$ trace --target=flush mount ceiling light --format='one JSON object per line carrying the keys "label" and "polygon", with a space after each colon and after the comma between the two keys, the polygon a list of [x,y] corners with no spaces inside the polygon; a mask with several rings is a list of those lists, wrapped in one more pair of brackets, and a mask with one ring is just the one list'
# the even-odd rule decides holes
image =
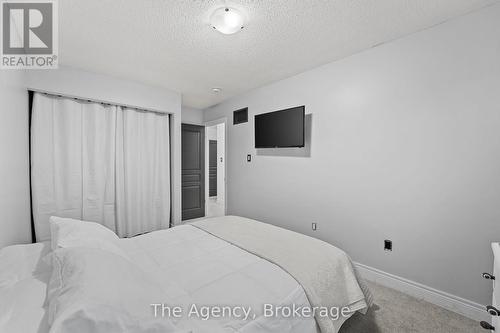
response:
{"label": "flush mount ceiling light", "polygon": [[214,12],[210,18],[210,22],[213,28],[218,31],[224,34],[233,34],[243,29],[244,25],[244,18],[241,12],[236,9],[228,7],[223,7],[218,9]]}
{"label": "flush mount ceiling light", "polygon": [[211,89],[213,90],[212,91],[215,93],[219,93],[223,90],[221,88],[215,87]]}

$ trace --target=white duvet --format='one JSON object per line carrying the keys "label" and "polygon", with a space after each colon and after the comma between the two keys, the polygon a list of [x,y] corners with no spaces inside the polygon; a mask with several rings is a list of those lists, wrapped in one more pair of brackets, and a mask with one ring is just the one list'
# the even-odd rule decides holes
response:
{"label": "white duvet", "polygon": [[[252,309],[252,315],[247,318],[222,317],[205,321],[202,317],[193,317],[171,318],[177,327],[195,332],[240,332],[244,333],[269,332],[314,333],[318,330],[314,318],[283,318],[278,316],[263,317],[263,304],[309,306],[308,301],[303,289],[290,275],[277,266],[192,226],[186,225],[118,241],[119,245],[129,258],[153,279],[160,287],[167,298],[168,306],[197,304],[199,311],[203,305],[217,305],[238,306]],[[46,306],[46,288],[52,269],[41,260],[51,249],[48,243],[12,246],[0,250],[0,332],[13,333],[48,333]]]}

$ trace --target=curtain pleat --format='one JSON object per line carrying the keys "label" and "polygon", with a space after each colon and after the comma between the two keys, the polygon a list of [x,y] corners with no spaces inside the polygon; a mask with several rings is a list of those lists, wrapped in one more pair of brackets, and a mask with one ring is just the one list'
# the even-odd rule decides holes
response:
{"label": "curtain pleat", "polygon": [[123,237],[133,236],[142,233],[170,227],[170,162],[169,119],[168,115],[140,111],[121,107],[88,102],[35,93],[32,112],[31,143],[31,166],[33,214],[37,241],[50,240],[49,223],[50,216],[68,217],[101,223]]}
{"label": "curtain pleat", "polygon": [[95,103],[82,103],[82,161],[83,188],[82,191],[82,219],[88,221],[97,221],[101,223],[112,230],[116,231],[115,210],[115,172],[116,120],[117,110],[117,106],[107,106]]}

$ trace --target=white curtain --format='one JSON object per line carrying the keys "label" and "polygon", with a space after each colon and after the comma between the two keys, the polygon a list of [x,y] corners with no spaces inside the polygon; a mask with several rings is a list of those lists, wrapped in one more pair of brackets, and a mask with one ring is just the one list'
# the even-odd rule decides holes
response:
{"label": "white curtain", "polygon": [[169,228],[170,219],[170,173],[165,171],[170,169],[169,136],[169,120],[168,116],[128,109],[124,109],[117,113],[116,176],[116,210],[118,222],[116,226],[117,234],[121,236],[130,235],[135,235],[152,230]]}
{"label": "white curtain", "polygon": [[48,219],[52,215],[99,222],[124,237],[159,229],[168,228],[170,220],[170,166],[169,119],[168,115],[141,111],[35,93],[32,111],[31,140],[31,167],[33,212],[36,236],[38,241],[50,239]]}

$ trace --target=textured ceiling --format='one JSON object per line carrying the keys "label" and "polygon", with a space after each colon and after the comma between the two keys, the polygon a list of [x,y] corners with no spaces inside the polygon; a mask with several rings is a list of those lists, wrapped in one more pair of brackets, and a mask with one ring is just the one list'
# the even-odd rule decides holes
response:
{"label": "textured ceiling", "polygon": [[[167,88],[183,93],[183,105],[199,108],[204,108],[246,91],[344,57],[379,44],[423,29],[499,1],[495,0],[241,0],[214,1],[205,0],[64,0],[59,2],[60,46],[60,64]],[[212,11],[225,3],[242,10],[249,19],[245,29],[234,35],[223,35],[213,30],[207,22]],[[211,91],[211,87],[221,87],[223,92],[216,94]]]}

